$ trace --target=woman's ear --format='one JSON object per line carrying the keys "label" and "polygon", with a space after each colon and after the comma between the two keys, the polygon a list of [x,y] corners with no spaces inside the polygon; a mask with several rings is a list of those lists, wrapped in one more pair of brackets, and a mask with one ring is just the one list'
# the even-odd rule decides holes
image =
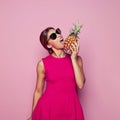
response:
{"label": "woman's ear", "polygon": [[52,48],[52,45],[48,44],[47,46],[48,48]]}

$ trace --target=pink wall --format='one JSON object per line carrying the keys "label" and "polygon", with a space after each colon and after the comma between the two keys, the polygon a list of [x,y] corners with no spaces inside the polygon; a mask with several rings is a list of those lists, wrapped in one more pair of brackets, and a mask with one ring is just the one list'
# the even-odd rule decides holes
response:
{"label": "pink wall", "polygon": [[120,86],[120,52],[119,54],[120,48],[119,46],[120,42],[120,18],[119,14],[120,10],[120,4],[119,0],[91,0],[93,1],[85,0],[58,0],[60,1],[52,0],[33,0],[35,1],[27,0],[1,0],[0,3],[0,69],[0,120],[26,120],[29,116],[31,112],[32,100],[33,91],[35,86],[36,80],[36,65],[38,60],[47,55],[47,53],[39,43],[39,32],[48,26],[59,27],[62,29],[64,37],[68,36],[68,31],[71,27],[73,22],[79,20],[84,26],[81,32],[80,37],[80,50],[79,55],[81,55],[83,59],[84,66],[84,70],[86,77],[86,82],[85,87],[81,90],[79,95],[84,112],[86,120],[120,120],[120,98],[119,93],[120,89],[119,84]]}

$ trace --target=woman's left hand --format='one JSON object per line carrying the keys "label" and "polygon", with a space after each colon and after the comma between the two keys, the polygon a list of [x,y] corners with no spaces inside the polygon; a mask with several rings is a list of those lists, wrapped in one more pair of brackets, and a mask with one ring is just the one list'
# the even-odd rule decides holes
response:
{"label": "woman's left hand", "polygon": [[70,49],[72,53],[71,54],[71,59],[76,59],[78,55],[79,49],[79,42],[75,42],[74,45],[73,43]]}

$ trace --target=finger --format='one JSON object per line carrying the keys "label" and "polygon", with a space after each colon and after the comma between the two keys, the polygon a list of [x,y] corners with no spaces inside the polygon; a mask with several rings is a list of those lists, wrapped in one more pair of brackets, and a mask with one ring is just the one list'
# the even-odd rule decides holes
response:
{"label": "finger", "polygon": [[79,42],[75,42],[74,44],[76,52],[78,52],[79,48]]}
{"label": "finger", "polygon": [[70,49],[73,53],[74,49],[74,46],[72,45],[71,44]]}
{"label": "finger", "polygon": [[78,41],[78,44],[77,42],[79,48],[80,44]]}
{"label": "finger", "polygon": [[77,49],[79,52],[80,45],[79,41],[78,43],[78,47]]}
{"label": "finger", "polygon": [[78,41],[74,43],[76,45],[74,46],[78,46]]}
{"label": "finger", "polygon": [[74,44],[78,47],[80,46],[78,45],[80,45],[78,41]]}
{"label": "finger", "polygon": [[72,50],[70,49],[66,52],[69,54],[71,54]]}
{"label": "finger", "polygon": [[77,49],[73,43],[71,47],[71,52],[77,54],[78,53]]}
{"label": "finger", "polygon": [[71,44],[71,48],[70,48],[72,53],[76,53],[77,52],[76,49],[75,44]]}
{"label": "finger", "polygon": [[80,47],[79,41],[78,41],[74,44],[76,45],[77,53],[79,51],[79,47]]}
{"label": "finger", "polygon": [[71,48],[74,52],[76,50],[76,46],[73,42],[71,45]]}

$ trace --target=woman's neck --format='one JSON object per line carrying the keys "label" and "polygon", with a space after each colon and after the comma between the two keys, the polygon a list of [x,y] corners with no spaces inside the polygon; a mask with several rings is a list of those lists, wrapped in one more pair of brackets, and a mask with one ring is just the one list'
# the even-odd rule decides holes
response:
{"label": "woman's neck", "polygon": [[65,52],[62,50],[58,51],[55,51],[51,54],[54,56],[58,58],[66,57],[64,56],[66,55]]}

